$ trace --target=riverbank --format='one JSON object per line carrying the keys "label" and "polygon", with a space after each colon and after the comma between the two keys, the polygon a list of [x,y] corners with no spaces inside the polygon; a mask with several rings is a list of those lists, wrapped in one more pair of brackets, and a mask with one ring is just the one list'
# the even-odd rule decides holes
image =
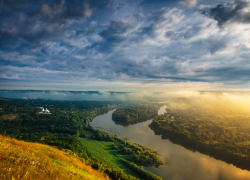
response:
{"label": "riverbank", "polygon": [[[199,179],[208,180],[219,180],[223,179],[232,180],[245,180],[250,179],[250,173],[249,171],[238,168],[231,164],[215,159],[208,155],[197,152],[199,151],[194,151],[177,144],[176,142],[172,142],[166,139],[162,139],[160,135],[155,135],[154,131],[150,127],[149,129],[149,124],[151,124],[152,120],[150,120],[125,127],[117,124],[112,120],[112,113],[116,110],[113,110],[100,116],[94,118],[90,125],[94,127],[102,127],[104,131],[114,134],[118,135],[122,138],[128,137],[132,142],[138,143],[155,150],[161,154],[160,158],[165,164],[158,167],[144,167],[144,169],[153,173],[165,179],[184,179],[201,180]],[[166,106],[162,107],[158,114],[164,114]]]}
{"label": "riverbank", "polygon": [[196,151],[213,157],[219,160],[225,161],[226,163],[233,164],[238,167],[242,169],[250,170],[249,163],[250,165],[250,158],[244,155],[237,153],[233,153],[229,151],[226,149],[221,149],[215,144],[203,142],[195,139],[190,136],[190,134],[173,129],[169,129],[162,127],[158,121],[154,120],[153,120],[149,127],[153,130],[156,135],[161,135],[163,140],[164,139],[168,139],[172,142],[176,144],[180,145],[186,148],[195,152]]}
{"label": "riverbank", "polygon": [[[135,177],[141,180],[162,180],[160,177],[152,173],[141,168],[136,164],[140,163],[140,165],[154,165],[158,166],[162,164],[162,162],[159,158],[157,152],[153,151],[148,148],[141,145],[129,142],[127,139],[122,139],[115,135],[110,134],[102,131],[93,129],[89,131],[84,131],[85,138],[79,138],[80,142],[86,151],[87,154],[90,159],[90,164],[92,164],[93,168],[100,169],[98,170],[104,169],[104,173],[108,169],[109,169],[115,172],[124,172],[124,174],[117,177],[117,178],[128,179]],[[154,153],[154,158],[159,161],[152,164],[144,164],[148,161],[138,161],[133,157],[137,157],[136,150],[140,152],[141,156],[144,160],[150,157],[150,153]],[[101,139],[97,138],[97,133],[105,135],[107,139]],[[131,154],[123,150],[128,150],[130,146]],[[127,178],[125,174],[133,176],[133,177],[128,176]],[[147,153],[147,157],[143,155],[145,153]],[[108,173],[113,177],[112,173]]]}
{"label": "riverbank", "polygon": [[112,116],[112,120],[117,124],[125,126],[127,126],[131,124],[135,124],[141,122],[146,121],[149,119],[151,119],[158,115],[158,109],[161,107],[158,105],[135,105],[133,106],[128,106],[120,108],[113,112]]}

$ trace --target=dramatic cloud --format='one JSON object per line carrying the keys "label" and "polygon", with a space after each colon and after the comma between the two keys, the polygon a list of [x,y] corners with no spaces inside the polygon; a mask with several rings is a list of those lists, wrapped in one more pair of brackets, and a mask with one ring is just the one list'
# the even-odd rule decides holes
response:
{"label": "dramatic cloud", "polygon": [[250,23],[250,1],[248,0],[234,0],[234,2],[232,3],[222,3],[212,8],[207,8],[207,10],[203,12],[204,14],[209,16],[213,18],[217,21],[218,21],[219,26],[223,26],[227,24],[234,23]]}
{"label": "dramatic cloud", "polygon": [[[209,84],[214,87],[249,88],[250,65],[248,60],[250,53],[249,1],[231,1],[217,5],[212,1],[207,4],[199,4],[206,2],[193,0],[177,1],[171,0],[154,2],[145,0],[141,1],[124,0],[106,1],[97,0],[93,1],[67,0],[41,1],[22,0],[24,1],[2,1],[0,11],[0,87],[6,89],[40,89],[64,89],[89,89],[94,90],[107,89],[126,90],[134,86],[133,88],[158,88],[170,86],[187,88],[208,88]],[[185,6],[198,8],[186,8]],[[193,87],[193,83],[198,85]]]}

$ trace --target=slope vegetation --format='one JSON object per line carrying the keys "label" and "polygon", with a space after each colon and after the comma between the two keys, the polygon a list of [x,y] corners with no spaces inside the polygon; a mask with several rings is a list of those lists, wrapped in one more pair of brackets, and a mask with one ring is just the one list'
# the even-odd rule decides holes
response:
{"label": "slope vegetation", "polygon": [[36,143],[30,143],[18,140],[0,135],[0,179],[12,180],[23,179],[58,180],[61,179],[82,179],[86,180],[101,179],[109,179],[99,172],[84,164],[83,161],[76,154],[69,150],[62,151],[57,149],[50,146],[40,144]]}

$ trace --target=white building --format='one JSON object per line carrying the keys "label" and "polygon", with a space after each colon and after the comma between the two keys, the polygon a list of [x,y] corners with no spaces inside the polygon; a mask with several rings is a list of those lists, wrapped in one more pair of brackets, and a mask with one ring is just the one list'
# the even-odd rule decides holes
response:
{"label": "white building", "polygon": [[50,111],[46,108],[47,109],[42,108],[41,112],[38,113],[43,114],[50,114]]}

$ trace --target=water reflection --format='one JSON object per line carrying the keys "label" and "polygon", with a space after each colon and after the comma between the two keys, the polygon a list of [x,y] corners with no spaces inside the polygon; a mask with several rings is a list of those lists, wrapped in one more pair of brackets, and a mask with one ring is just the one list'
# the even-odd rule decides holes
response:
{"label": "water reflection", "polygon": [[148,119],[141,120],[134,122],[128,122],[116,121],[112,119],[112,120],[116,125],[120,125],[126,127],[130,125],[134,125],[139,123],[147,121]]}
{"label": "water reflection", "polygon": [[[126,137],[131,139],[131,142],[139,143],[153,149],[157,151],[161,154],[161,158],[164,164],[158,168],[154,167],[144,167],[144,169],[148,170],[156,174],[161,177],[165,180],[205,180],[250,180],[250,172],[246,170],[243,170],[232,165],[219,160],[217,160],[207,155],[202,154],[198,152],[194,152],[176,144],[174,144],[168,140],[160,138],[162,137],[154,134],[154,132],[147,126],[153,121],[150,120],[136,124],[125,127],[124,126],[116,125],[112,120],[112,113],[116,110],[112,110],[105,114],[96,117],[90,124],[94,127],[100,127],[104,128],[103,130],[113,134],[119,135],[121,138]],[[164,114],[166,106],[163,106],[158,112],[158,114]]]}

